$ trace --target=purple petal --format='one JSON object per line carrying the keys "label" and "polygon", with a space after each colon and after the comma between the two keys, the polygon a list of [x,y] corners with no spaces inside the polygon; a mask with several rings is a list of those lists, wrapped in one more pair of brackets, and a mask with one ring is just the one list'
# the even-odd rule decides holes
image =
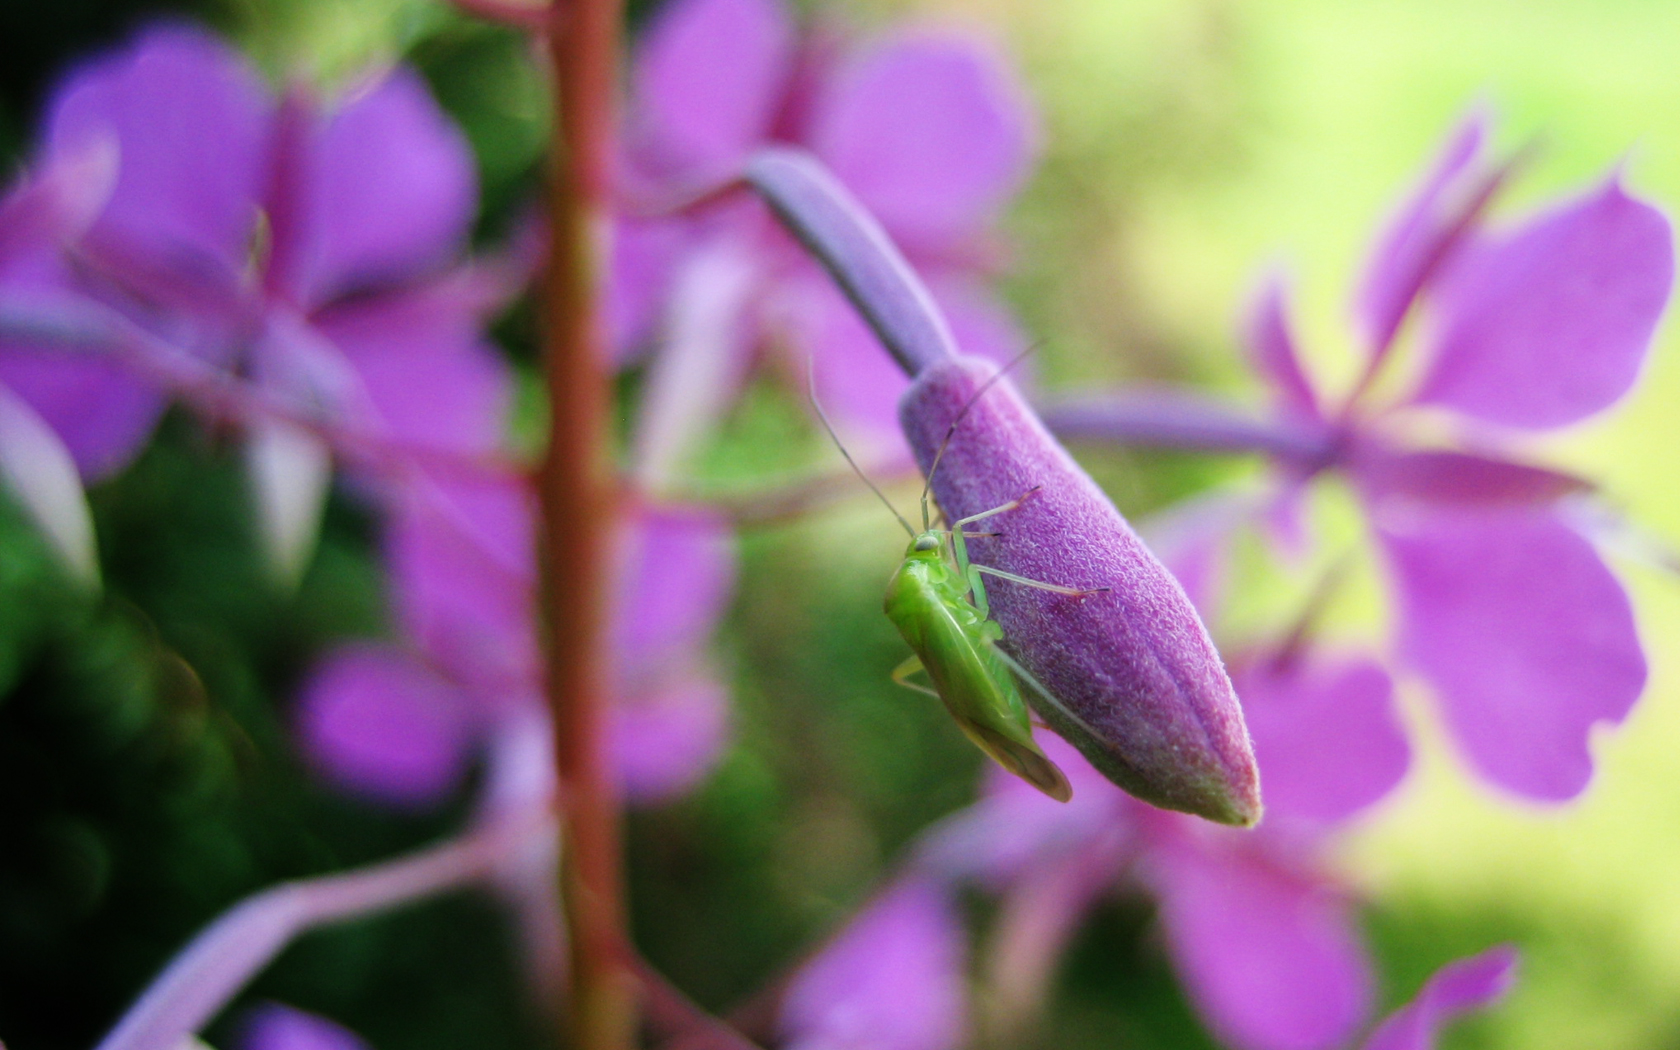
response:
{"label": "purple petal", "polygon": [[1448,405],[1488,421],[1517,427],[1548,428],[1574,422],[1615,402],[1634,384],[1671,289],[1674,255],[1668,221],[1657,209],[1625,194],[1615,177],[1600,189],[1478,245],[1442,278],[1430,366],[1416,400]]}
{"label": "purple petal", "polygon": [[355,646],[339,649],[315,670],[300,696],[296,723],[301,745],[310,763],[327,779],[347,790],[387,804],[413,808],[437,804],[458,785],[465,772],[472,736],[466,700],[459,691],[405,653],[385,647]]}
{"label": "purple petal", "polygon": [[234,51],[212,36],[186,26],[165,26],[146,31],[130,46],[90,62],[61,85],[48,110],[49,155],[80,152],[91,142],[114,139],[120,152],[117,181],[107,207],[94,231],[184,270],[210,272],[228,281],[243,271],[268,170],[272,107],[257,77]]}
{"label": "purple petal", "polygon": [[1159,853],[1148,875],[1159,897],[1169,950],[1192,996],[1213,1031],[1237,1050],[1329,1050],[1342,1045],[1369,1012],[1372,985],[1369,962],[1359,942],[1354,911],[1330,884],[1306,869],[1285,865],[1255,848],[1255,841],[1220,832],[1173,844]]}
{"label": "purple petal", "polygon": [[1020,1027],[1040,1011],[1049,994],[1061,957],[1095,902],[1112,889],[1120,864],[1113,835],[1069,856],[1038,865],[1004,893],[988,944],[989,967],[986,987],[989,1022],[1006,1031]]}
{"label": "purple petal", "polygon": [[654,805],[677,798],[692,789],[715,764],[727,741],[729,725],[729,691],[711,672],[687,670],[672,674],[652,688],[620,696],[612,711],[612,750],[625,795],[633,805]]}
{"label": "purple petal", "polygon": [[59,252],[65,243],[83,234],[104,210],[115,184],[119,161],[117,143],[108,139],[91,142],[77,151],[66,150],[50,158],[44,171],[22,183],[0,202],[0,279],[12,286],[42,280],[55,284],[62,282],[66,269]]}
{"label": "purple petal", "polygon": [[1593,483],[1581,477],[1492,456],[1448,450],[1400,451],[1369,443],[1357,451],[1351,465],[1366,498],[1374,502],[1397,500],[1468,509],[1543,505],[1590,490]]}
{"label": "purple petal", "polygon": [[1260,814],[1258,779],[1239,707],[1217,653],[1183,591],[1084,472],[1051,437],[1006,379],[975,397],[996,369],[968,357],[929,366],[901,402],[901,420],[924,473],[961,412],[962,422],[947,446],[931,486],[944,513],[955,519],[994,509],[1032,493],[1018,508],[991,519],[1000,536],[970,541],[973,560],[1032,580],[1073,588],[1108,588],[1076,597],[1001,581],[989,589],[993,614],[1004,630],[1005,646],[1056,700],[1054,704],[1035,689],[1024,694],[1049,724],[1117,784],[1148,802],[1231,823],[1252,824]]}
{"label": "purple petal", "polygon": [[314,328],[349,359],[366,395],[373,418],[357,421],[375,435],[413,449],[433,449],[464,453],[490,453],[501,447],[511,384],[506,365],[484,339],[477,301],[459,284],[448,282],[355,300],[312,317]]}
{"label": "purple petal", "polygon": [[534,510],[532,493],[509,481],[452,479],[447,486],[422,479],[402,494],[387,530],[387,547],[397,606],[409,631],[431,659],[459,680],[472,683],[487,696],[504,697],[534,681],[538,666],[533,583]]}
{"label": "purple petal", "polygon": [[237,1039],[238,1050],[368,1050],[367,1044],[350,1030],[317,1015],[275,1003],[270,1003],[255,1008],[247,1013],[240,1024]]}
{"label": "purple petal", "polygon": [[1391,1015],[1372,1033],[1362,1050],[1434,1050],[1437,1029],[1454,1016],[1489,1005],[1506,995],[1515,979],[1516,951],[1507,945],[1448,964],[1428,980],[1416,999]]}
{"label": "purple petal", "polygon": [[93,481],[113,474],[133,459],[150,435],[166,404],[165,398],[149,384],[107,358],[73,355],[62,350],[0,342],[0,380],[26,401],[52,427],[70,451],[84,478]]}
{"label": "purple petal", "polygon": [[729,174],[752,147],[766,140],[776,117],[792,60],[794,29],[784,8],[774,0],[679,0],[662,8],[637,55],[634,71],[635,101],[630,118],[632,144],[651,167],[689,182]]}
{"label": "purple petal", "polygon": [[0,384],[0,481],[9,494],[26,510],[70,572],[84,584],[97,584],[99,574],[92,519],[74,460],[58,437],[24,400]]}
{"label": "purple petal", "polygon": [[1404,316],[1432,271],[1440,266],[1451,241],[1463,235],[1462,229],[1455,229],[1452,195],[1463,186],[1464,178],[1482,152],[1490,116],[1479,107],[1468,114],[1450,136],[1420,185],[1400,208],[1373,247],[1356,298],[1356,311],[1373,352],[1381,352],[1392,340]]}
{"label": "purple petal", "polygon": [[1270,387],[1278,406],[1286,414],[1313,421],[1321,418],[1316,395],[1302,367],[1288,316],[1286,291],[1281,276],[1274,275],[1263,286],[1248,319],[1246,342],[1251,363]]}
{"label": "purple petal", "polygon": [[724,517],[705,508],[668,505],[642,508],[632,515],[623,535],[614,629],[614,651],[624,674],[657,670],[659,663],[677,656],[684,662],[708,640],[731,597],[736,572],[732,534]]}
{"label": "purple petal", "polygon": [[964,1032],[964,940],[960,922],[942,891],[926,881],[907,879],[880,896],[795,976],[782,1003],[781,1024],[787,1050],[950,1050],[962,1043]]}
{"label": "purple petal", "polygon": [[1025,178],[1033,158],[1036,135],[1032,110],[1005,59],[981,42],[964,36],[924,36],[897,39],[878,47],[842,71],[816,103],[809,144],[904,246],[935,247],[978,233]]}
{"label": "purple petal", "polygon": [[416,72],[401,68],[349,98],[313,133],[287,140],[301,155],[281,159],[295,168],[291,213],[275,212],[275,241],[291,240],[290,285],[301,304],[318,304],[339,293],[434,271],[445,265],[464,243],[477,204],[477,183],[471,152],[461,132],[447,119]]}
{"label": "purple petal", "polygon": [[1343,820],[1385,796],[1403,777],[1409,765],[1410,749],[1394,708],[1392,683],[1384,670],[1374,662],[1360,658],[1331,661],[1300,656],[1283,668],[1263,663],[1235,677],[1265,787],[1268,816],[1331,822]]}
{"label": "purple petal", "polygon": [[670,290],[672,270],[685,240],[683,227],[670,221],[641,221],[619,216],[614,225],[611,266],[607,289],[608,303],[606,308],[612,350],[616,364],[624,365],[633,359],[651,335],[658,314]]}
{"label": "purple petal", "polygon": [[751,245],[736,237],[726,236],[694,246],[678,269],[668,301],[662,346],[648,367],[644,394],[638,410],[633,442],[634,476],[639,484],[650,491],[670,490],[692,477],[694,463],[737,398],[749,370],[758,334],[751,309],[763,294],[762,269]]}
{"label": "purple petal", "polygon": [[[1036,741],[1049,759],[1064,771],[1074,791],[1067,804],[1054,801],[1022,779],[995,767],[989,768],[983,799],[941,821],[937,828],[924,835],[917,856],[918,868],[946,880],[977,878],[992,886],[1005,887],[1045,866],[1053,867],[1095,851],[1117,858],[1133,831],[1132,815],[1140,806],[1096,771],[1072,745],[1052,734],[1040,733]],[[1117,860],[1110,875],[1119,875]]]}
{"label": "purple petal", "polygon": [[1455,736],[1479,771],[1495,783],[1531,798],[1562,801],[1584,790],[1593,770],[1587,743],[1594,724],[1619,722],[1629,711],[1645,685],[1646,667],[1628,598],[1592,547],[1557,518],[1541,512],[1504,511],[1481,514],[1417,515],[1406,528],[1388,527],[1380,533],[1390,557],[1399,599],[1400,645],[1406,659],[1434,683]]}

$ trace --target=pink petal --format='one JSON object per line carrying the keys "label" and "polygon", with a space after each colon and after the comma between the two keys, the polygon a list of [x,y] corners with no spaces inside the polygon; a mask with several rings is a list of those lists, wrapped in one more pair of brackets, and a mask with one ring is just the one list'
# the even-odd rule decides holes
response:
{"label": "pink petal", "polygon": [[634,70],[634,102],[630,115],[631,139],[638,156],[659,172],[689,183],[729,174],[751,148],[765,141],[776,118],[791,65],[794,30],[786,10],[775,0],[678,0],[662,8],[637,55]]}
{"label": "pink petal", "polygon": [[83,477],[91,481],[107,477],[127,465],[146,442],[166,406],[166,400],[155,388],[105,357],[71,355],[62,350],[0,342],[0,380],[30,405],[57,434],[72,455]]}
{"label": "pink petal", "polygon": [[77,153],[99,139],[115,139],[119,152],[117,183],[95,231],[185,270],[214,270],[227,279],[243,271],[268,170],[272,107],[258,78],[236,53],[211,35],[179,24],[149,29],[131,45],[88,63],[58,89],[48,111],[49,154]]}
{"label": "pink petal", "polygon": [[359,298],[313,316],[313,327],[348,359],[366,395],[372,418],[356,421],[374,435],[413,449],[432,449],[463,453],[490,453],[501,448],[512,384],[505,362],[484,340],[478,303],[461,283],[442,282],[383,295]]}
{"label": "pink petal", "polygon": [[1514,510],[1487,513],[1416,515],[1404,529],[1389,526],[1380,533],[1390,558],[1399,600],[1400,646],[1407,660],[1434,683],[1453,733],[1477,769],[1494,783],[1535,799],[1562,801],[1585,789],[1593,768],[1587,744],[1594,724],[1620,722],[1638,698],[1646,680],[1646,665],[1627,596],[1588,542],[1556,518],[1541,512]]}
{"label": "pink petal", "polygon": [[1441,280],[1433,344],[1434,359],[1416,400],[1448,405],[1488,421],[1517,427],[1548,428],[1574,422],[1615,402],[1634,384],[1670,292],[1674,253],[1668,221],[1657,209],[1624,193],[1616,177],[1600,189],[1542,215],[1501,236],[1489,238],[1464,256]]}
{"label": "pink petal", "polygon": [[1394,708],[1392,685],[1386,672],[1374,662],[1360,658],[1332,660],[1302,655],[1283,668],[1264,663],[1237,674],[1235,680],[1260,767],[1268,818],[1296,818],[1325,823],[1343,820],[1381,799],[1398,784],[1409,766],[1409,745]]}
{"label": "pink petal", "polygon": [[1423,181],[1392,218],[1373,247],[1356,298],[1356,310],[1372,349],[1380,353],[1392,340],[1404,316],[1434,270],[1444,262],[1443,255],[1464,231],[1454,229],[1455,209],[1461,211],[1463,203],[1453,200],[1463,190],[1467,175],[1482,151],[1488,131],[1489,114],[1478,106],[1464,117],[1448,138]]}
{"label": "pink petal", "polygon": [[1353,910],[1329,884],[1306,868],[1286,867],[1260,851],[1252,840],[1229,833],[1208,833],[1161,851],[1149,876],[1160,900],[1168,947],[1191,995],[1215,1033],[1237,1050],[1330,1050],[1343,1044],[1368,1013],[1372,989],[1369,961],[1360,944]]}
{"label": "pink petal", "polygon": [[50,283],[62,283],[67,269],[59,253],[67,243],[83,235],[104,209],[115,186],[119,162],[117,142],[109,138],[98,138],[75,150],[67,149],[48,159],[45,169],[33,178],[27,178],[0,202],[0,278],[12,286],[45,279]]}
{"label": "pink petal", "polygon": [[1516,952],[1506,945],[1448,964],[1429,979],[1415,1000],[1394,1013],[1382,1023],[1364,1044],[1363,1050],[1434,1050],[1437,1029],[1454,1016],[1490,1005],[1505,995],[1515,980]]}
{"label": "pink petal", "polygon": [[[949,879],[977,877],[996,884],[1012,883],[1045,866],[1063,865],[1070,859],[1101,851],[1112,857],[1118,853],[1118,844],[1131,838],[1134,811],[1139,805],[1100,774],[1072,745],[1053,733],[1040,733],[1035,737],[1042,750],[1066,775],[1074,792],[1069,803],[1057,803],[1023,780],[996,767],[989,769],[983,800],[943,820],[937,831],[927,836],[919,857],[923,869]],[[1110,876],[1118,876],[1118,862],[1110,869]]]}
{"label": "pink petal", "polygon": [[25,401],[0,384],[0,479],[1,487],[26,510],[73,576],[85,584],[98,585],[99,573],[92,519],[74,460],[57,435]]}
{"label": "pink petal", "polygon": [[293,238],[292,285],[301,304],[319,304],[337,294],[439,270],[464,245],[477,203],[477,184],[472,155],[462,133],[446,117],[417,73],[404,67],[352,95],[312,133],[290,140],[300,155],[285,159],[297,167],[291,215],[276,214],[276,239]]}
{"label": "pink petal", "polygon": [[391,648],[366,645],[340,648],[315,670],[301,693],[296,722],[301,745],[310,763],[325,777],[346,790],[387,804],[405,807],[425,807],[439,802],[457,786],[465,772],[472,739],[466,699],[443,679],[403,652]]}
{"label": "pink petal", "polygon": [[981,41],[957,35],[924,35],[889,40],[844,69],[816,102],[809,144],[905,248],[935,247],[979,233],[1025,178],[1034,157],[1036,134],[1033,111],[1006,60]]}
{"label": "pink petal", "polygon": [[532,493],[506,480],[451,478],[447,485],[422,478],[400,496],[387,528],[387,547],[396,605],[407,629],[433,661],[458,680],[472,684],[490,697],[504,697],[529,686],[537,672],[534,593],[534,510]]}
{"label": "pink petal", "polygon": [[1448,450],[1400,451],[1372,444],[1359,449],[1351,466],[1367,499],[1374,501],[1395,500],[1469,509],[1544,505],[1594,487],[1585,478],[1492,456]]}
{"label": "pink petal", "polygon": [[723,516],[704,508],[670,505],[642,508],[631,516],[621,540],[618,596],[615,604],[614,651],[625,674],[656,670],[659,663],[678,655],[684,662],[707,641],[732,596],[735,574],[735,557],[732,532]]}
{"label": "pink petal", "polygon": [[685,482],[693,473],[695,459],[705,450],[745,383],[758,335],[750,309],[763,293],[762,269],[750,245],[735,237],[725,236],[695,245],[677,269],[667,306],[662,345],[650,364],[634,430],[634,474],[639,484],[652,491],[669,490]]}
{"label": "pink petal", "polygon": [[1251,364],[1270,387],[1275,401],[1285,414],[1315,420],[1321,418],[1316,395],[1302,367],[1288,316],[1288,297],[1281,276],[1274,275],[1263,286],[1251,310],[1247,325],[1246,342]]}
{"label": "pink petal", "polygon": [[237,1050],[368,1050],[367,1044],[350,1030],[317,1015],[275,1003],[268,1003],[249,1011],[239,1025]]}
{"label": "pink petal", "polygon": [[671,287],[673,269],[685,242],[684,227],[671,221],[646,221],[620,217],[615,220],[606,311],[615,363],[622,365],[634,359],[652,334],[652,330]]}
{"label": "pink petal", "polygon": [[627,800],[636,805],[654,805],[680,797],[696,786],[715,764],[727,743],[730,711],[728,687],[708,671],[685,670],[670,674],[650,689],[620,696],[612,711],[612,751]]}
{"label": "pink petal", "polygon": [[962,1044],[964,1033],[964,938],[960,922],[942,891],[926,881],[910,879],[899,883],[869,905],[840,935],[797,973],[783,1000],[780,1027],[787,1037],[780,1045],[790,1050],[949,1050]]}

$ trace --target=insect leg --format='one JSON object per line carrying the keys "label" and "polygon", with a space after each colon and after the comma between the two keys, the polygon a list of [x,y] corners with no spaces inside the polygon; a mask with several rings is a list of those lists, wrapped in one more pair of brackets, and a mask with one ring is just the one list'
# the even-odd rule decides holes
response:
{"label": "insect leg", "polygon": [[1101,738],[1090,724],[1073,712],[1055,696],[1025,668],[998,645],[994,643],[992,649],[1002,663],[1061,716],[1067,719],[1069,723],[1080,728],[1094,738]]}
{"label": "insect leg", "polygon": [[975,571],[1027,586],[1069,596],[1081,597],[1108,591],[1112,589],[1106,586],[1094,588],[1077,588],[1037,581],[1001,570],[981,565],[972,565]]}
{"label": "insect leg", "polygon": [[994,508],[960,519],[952,524],[953,531],[961,531],[964,526],[983,519],[1018,508],[1031,497],[1042,489],[1042,484],[1031,488],[1015,499]]}
{"label": "insect leg", "polygon": [[893,670],[892,675],[893,681],[898,685],[939,698],[939,694],[933,689],[908,680],[910,675],[924,670],[924,666],[918,656],[912,655]]}

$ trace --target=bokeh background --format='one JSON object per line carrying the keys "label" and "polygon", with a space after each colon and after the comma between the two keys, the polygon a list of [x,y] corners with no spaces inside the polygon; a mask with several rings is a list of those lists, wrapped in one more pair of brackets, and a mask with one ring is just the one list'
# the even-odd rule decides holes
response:
{"label": "bokeh background", "polygon": [[[1349,379],[1355,360],[1345,304],[1373,229],[1457,114],[1478,99],[1501,113],[1502,142],[1543,147],[1507,208],[1580,187],[1621,163],[1633,188],[1672,212],[1680,199],[1680,5],[1655,0],[1573,2],[996,0],[860,0],[802,7],[870,30],[905,19],[962,21],[1006,44],[1043,111],[1044,163],[1009,221],[1016,246],[1006,292],[1035,340],[1046,389],[1149,379],[1191,382],[1240,398],[1254,394],[1231,338],[1236,314],[1263,267],[1281,263],[1294,275],[1308,355],[1328,383]],[[39,542],[9,506],[0,515],[0,1036],[13,1049],[86,1047],[191,931],[241,895],[277,880],[368,861],[435,838],[460,823],[460,811],[400,818],[337,797],[308,778],[287,742],[288,699],[312,656],[335,640],[385,629],[371,523],[350,496],[334,497],[320,553],[295,594],[266,584],[253,547],[236,450],[177,419],[133,469],[92,493],[109,590],[96,605],[69,595]],[[638,936],[650,957],[704,1004],[722,1008],[749,994],[862,902],[914,832],[972,797],[980,760],[935,707],[889,685],[900,647],[877,605],[902,539],[866,494],[803,520],[743,535],[744,577],[719,646],[737,681],[737,746],[694,797],[633,818],[630,859]],[[1393,1004],[1444,960],[1507,939],[1524,952],[1519,987],[1503,1007],[1452,1032],[1447,1047],[1632,1049],[1680,1046],[1680,634],[1680,580],[1636,559],[1622,559],[1653,670],[1647,694],[1625,726],[1598,739],[1599,774],[1585,797],[1564,809],[1536,808],[1471,784],[1414,696],[1406,714],[1430,741],[1405,786],[1348,840],[1343,868],[1368,901],[1367,926]],[[484,237],[496,238],[527,201],[547,123],[541,88],[518,38],[461,20],[433,0],[197,0],[183,2],[0,2],[0,157],[9,172],[25,152],[42,94],[57,70],[161,11],[203,19],[230,34],[270,71],[334,80],[375,57],[414,60],[475,145],[485,190]],[[506,927],[490,903],[465,896],[306,937],[251,989],[340,1019],[381,1048],[543,1046],[542,1032],[522,1005]],[[1096,916],[1070,954],[1040,1046],[1210,1047],[1158,950],[1147,903],[1119,899]],[[1603,481],[1606,498],[1657,539],[1680,545],[1680,336],[1666,323],[1637,392],[1603,419],[1545,439],[1545,455]],[[752,390],[705,465],[722,485],[812,467],[828,455],[797,401],[769,385]],[[1241,461],[1082,449],[1123,510],[1140,518],[1204,487],[1257,469]],[[1337,606],[1337,630],[1357,638],[1381,618],[1374,588],[1357,580]],[[1239,621],[1287,607],[1257,570]],[[530,363],[529,321],[516,311],[500,330],[510,356]],[[1331,498],[1321,512],[1332,534],[1341,519]]]}

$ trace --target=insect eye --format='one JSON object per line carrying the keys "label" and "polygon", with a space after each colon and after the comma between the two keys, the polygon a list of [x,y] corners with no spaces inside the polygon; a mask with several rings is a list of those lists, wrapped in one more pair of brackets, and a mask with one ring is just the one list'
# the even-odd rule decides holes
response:
{"label": "insect eye", "polygon": [[927,552],[937,550],[940,544],[939,538],[932,535],[921,535],[914,542],[913,549],[918,552]]}

